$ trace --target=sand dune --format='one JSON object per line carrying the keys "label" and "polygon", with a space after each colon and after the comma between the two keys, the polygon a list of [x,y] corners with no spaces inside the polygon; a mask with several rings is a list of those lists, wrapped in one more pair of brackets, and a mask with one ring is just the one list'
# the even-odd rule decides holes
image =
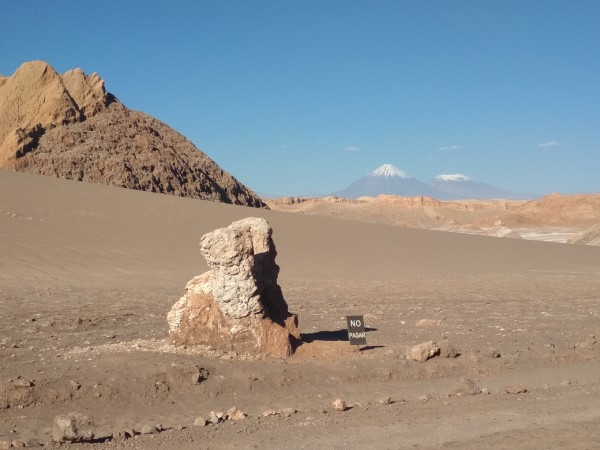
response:
{"label": "sand dune", "polygon": [[517,242],[509,240],[346,221],[245,208],[205,201],[171,197],[117,188],[5,171],[0,171],[0,204],[3,239],[0,244],[0,278],[5,283],[21,283],[27,280],[72,284],[105,283],[108,276],[112,283],[140,284],[167,283],[181,285],[193,275],[206,270],[197,248],[200,235],[246,216],[264,216],[273,226],[283,279],[394,279],[398,277],[423,277],[454,274],[600,271],[600,252],[598,248],[575,247],[536,242]]}

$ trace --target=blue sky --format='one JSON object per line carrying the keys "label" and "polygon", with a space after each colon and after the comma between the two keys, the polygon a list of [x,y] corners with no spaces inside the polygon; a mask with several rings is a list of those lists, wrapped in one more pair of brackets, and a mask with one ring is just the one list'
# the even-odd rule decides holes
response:
{"label": "blue sky", "polygon": [[147,112],[177,129],[228,171],[257,192],[281,195],[327,194],[339,190],[383,163],[392,163],[412,176],[425,181],[441,173],[462,173],[474,179],[524,193],[600,192],[600,1],[408,1],[298,1],[148,1],[55,2],[41,1],[5,1],[0,19],[0,73],[10,76],[23,61],[43,59],[62,72],[75,67],[100,74],[109,90],[130,108]]}

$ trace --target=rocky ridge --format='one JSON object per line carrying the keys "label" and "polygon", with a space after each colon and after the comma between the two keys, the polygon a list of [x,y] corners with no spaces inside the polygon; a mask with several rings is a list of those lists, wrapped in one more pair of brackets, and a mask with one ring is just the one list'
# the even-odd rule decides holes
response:
{"label": "rocky ridge", "polygon": [[581,243],[589,245],[597,245],[597,229],[592,228],[600,222],[600,194],[586,194],[570,195],[552,194],[537,200],[455,200],[445,201],[423,196],[413,197],[405,197],[393,195],[380,195],[376,197],[361,197],[357,199],[350,199],[334,196],[318,198],[286,197],[267,201],[270,209],[303,214],[328,216],[349,220],[387,224],[404,227],[421,228],[455,232],[521,239],[551,240],[555,242]]}
{"label": "rocky ridge", "polygon": [[96,73],[88,76],[80,69],[70,70],[61,75],[44,61],[25,62],[11,77],[0,77],[0,168],[154,192],[256,207],[266,207],[259,197],[220,167],[182,135],[158,120],[144,113],[130,110],[105,89],[104,82]]}

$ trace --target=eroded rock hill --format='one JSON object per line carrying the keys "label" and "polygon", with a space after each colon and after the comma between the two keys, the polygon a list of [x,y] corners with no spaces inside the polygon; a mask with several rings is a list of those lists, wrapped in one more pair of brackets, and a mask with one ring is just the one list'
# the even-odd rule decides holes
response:
{"label": "eroded rock hill", "polygon": [[9,168],[19,171],[174,195],[256,207],[266,207],[259,197],[220,167],[187,139],[167,125],[146,114],[128,109],[105,89],[104,82],[96,73],[88,76],[80,69],[71,70],[61,75],[44,61],[25,62],[11,77],[0,77],[0,168]]}
{"label": "eroded rock hill", "polygon": [[537,200],[526,201],[500,200],[466,200],[442,201],[429,197],[405,197],[386,195],[348,199],[333,196],[318,198],[308,198],[290,197],[268,200],[270,209],[303,214],[327,216],[350,220],[388,224],[405,227],[425,228],[447,231],[503,237],[520,238],[597,245],[598,229],[593,227],[600,223],[600,194],[584,194],[570,195],[552,194]]}

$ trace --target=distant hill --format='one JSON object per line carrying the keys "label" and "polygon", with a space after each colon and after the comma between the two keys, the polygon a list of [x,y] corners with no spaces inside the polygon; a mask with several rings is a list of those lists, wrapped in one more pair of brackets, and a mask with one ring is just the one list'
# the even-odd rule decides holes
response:
{"label": "distant hill", "polygon": [[568,195],[552,194],[536,200],[456,200],[442,201],[429,197],[420,196],[414,197],[383,195],[351,199],[333,196],[305,198],[297,197],[286,197],[267,201],[270,208],[277,211],[291,212],[307,215],[327,216],[342,219],[407,227],[424,228],[471,234],[481,234],[491,236],[542,240],[600,245],[600,194],[586,194]]}
{"label": "distant hill", "polygon": [[522,194],[499,188],[489,184],[475,181],[465,175],[459,174],[443,174],[435,177],[427,183],[431,187],[436,189],[442,192],[451,198],[460,199],[496,199],[519,200],[534,199],[535,195]]}
{"label": "distant hill", "polygon": [[104,81],[95,73],[89,76],[78,68],[60,75],[46,62],[34,61],[22,64],[11,77],[0,76],[0,168],[154,192],[256,207],[267,207],[258,196],[221,168],[187,139],[169,126],[146,114],[128,109],[114,96],[105,90]]}

